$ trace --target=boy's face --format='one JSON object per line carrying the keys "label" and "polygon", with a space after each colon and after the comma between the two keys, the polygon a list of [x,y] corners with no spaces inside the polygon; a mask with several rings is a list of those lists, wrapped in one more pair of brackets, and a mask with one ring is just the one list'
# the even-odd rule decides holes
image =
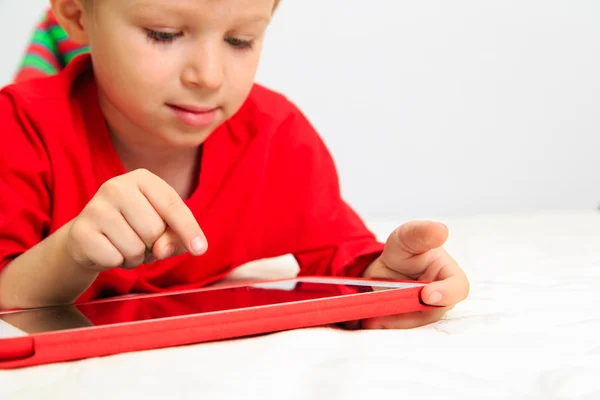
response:
{"label": "boy's face", "polygon": [[142,144],[162,146],[196,146],[204,141],[215,128],[238,111],[252,88],[258,64],[264,34],[273,12],[275,0],[95,0],[84,14],[83,22],[94,65],[94,72],[98,83],[102,108],[112,129],[124,139]]}

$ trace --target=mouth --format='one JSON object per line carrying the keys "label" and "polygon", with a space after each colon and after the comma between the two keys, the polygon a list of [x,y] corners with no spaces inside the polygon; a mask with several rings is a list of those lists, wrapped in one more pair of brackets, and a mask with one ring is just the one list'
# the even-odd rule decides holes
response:
{"label": "mouth", "polygon": [[186,125],[193,127],[204,127],[212,124],[215,120],[220,107],[205,106],[173,104],[167,104],[168,108],[172,111],[179,120]]}

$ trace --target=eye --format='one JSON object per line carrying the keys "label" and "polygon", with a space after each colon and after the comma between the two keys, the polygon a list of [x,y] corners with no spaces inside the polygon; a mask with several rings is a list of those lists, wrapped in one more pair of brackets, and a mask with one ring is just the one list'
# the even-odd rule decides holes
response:
{"label": "eye", "polygon": [[250,40],[244,40],[237,38],[232,37],[228,37],[224,40],[235,48],[245,50],[251,50],[253,47],[254,42]]}
{"label": "eye", "polygon": [[156,31],[149,29],[145,29],[148,38],[155,42],[162,43],[169,43],[173,42],[176,38],[180,37],[184,34],[181,32],[176,33]]}

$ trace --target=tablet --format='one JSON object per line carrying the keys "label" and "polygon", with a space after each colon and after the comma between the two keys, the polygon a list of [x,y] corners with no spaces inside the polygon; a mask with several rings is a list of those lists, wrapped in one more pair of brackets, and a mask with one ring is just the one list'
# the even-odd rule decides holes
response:
{"label": "tablet", "polygon": [[420,293],[426,283],[418,282],[316,277],[297,278],[213,287],[189,291],[122,297],[66,306],[6,312],[0,313],[0,369],[19,368],[43,364],[77,360],[123,353],[259,335],[287,330],[329,325],[375,317],[418,311],[429,308],[420,301]]}

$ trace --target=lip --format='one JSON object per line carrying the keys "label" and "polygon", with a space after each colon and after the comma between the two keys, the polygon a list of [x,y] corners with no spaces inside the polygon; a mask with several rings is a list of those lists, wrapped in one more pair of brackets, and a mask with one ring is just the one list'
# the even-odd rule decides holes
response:
{"label": "lip", "polygon": [[216,118],[219,107],[175,104],[167,104],[167,105],[179,120],[186,125],[193,127],[204,127],[212,124]]}

